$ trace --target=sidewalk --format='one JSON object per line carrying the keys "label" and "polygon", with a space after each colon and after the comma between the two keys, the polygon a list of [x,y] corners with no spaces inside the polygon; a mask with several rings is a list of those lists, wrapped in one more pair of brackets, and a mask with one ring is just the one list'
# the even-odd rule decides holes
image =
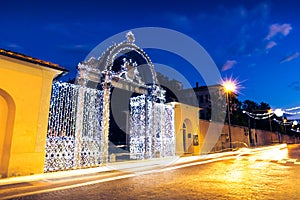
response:
{"label": "sidewalk", "polygon": [[35,181],[46,180],[61,178],[76,176],[82,176],[95,173],[107,172],[116,170],[128,172],[130,173],[141,172],[144,170],[151,169],[157,167],[161,168],[174,166],[175,170],[176,166],[183,165],[190,163],[196,162],[195,165],[199,162],[214,162],[226,157],[231,158],[234,156],[238,156],[245,155],[253,153],[260,151],[269,150],[276,148],[286,148],[287,144],[282,144],[278,145],[256,148],[244,148],[234,151],[219,153],[210,154],[179,157],[173,157],[156,159],[146,160],[137,160],[120,162],[108,163],[107,166],[94,167],[94,168],[79,169],[67,171],[52,172],[27,176],[13,177],[0,179],[0,186],[20,184],[23,183]]}

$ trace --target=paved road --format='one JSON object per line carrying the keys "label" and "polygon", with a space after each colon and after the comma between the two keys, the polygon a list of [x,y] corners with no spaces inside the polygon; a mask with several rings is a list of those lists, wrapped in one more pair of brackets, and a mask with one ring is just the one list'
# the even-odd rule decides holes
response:
{"label": "paved road", "polygon": [[[107,175],[101,179],[109,178],[113,176],[123,176],[121,179],[95,183],[94,184],[55,191],[17,198],[15,199],[300,199],[300,145],[289,145],[288,148],[279,148],[256,152],[250,151],[246,151],[241,155],[233,157],[228,157],[224,160],[215,162],[200,162],[203,164],[187,166],[182,168],[173,167],[168,170],[155,169],[153,173],[137,174],[126,172],[109,172],[118,174]],[[92,180],[99,180],[100,177]]]}

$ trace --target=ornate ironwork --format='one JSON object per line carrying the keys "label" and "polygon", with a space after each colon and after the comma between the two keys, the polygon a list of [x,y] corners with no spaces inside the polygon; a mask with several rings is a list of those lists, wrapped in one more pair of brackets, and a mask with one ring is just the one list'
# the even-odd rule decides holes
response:
{"label": "ornate ironwork", "polygon": [[142,96],[135,97],[130,99],[130,109],[131,107],[130,114],[130,154],[131,154],[130,158],[133,159],[144,159],[145,153],[146,152],[145,145],[146,120],[146,111],[145,107],[146,103],[146,99],[145,95],[140,95]]}
{"label": "ornate ironwork", "polygon": [[[86,88],[82,86],[65,83],[55,82],[53,85],[50,107],[50,111],[47,137],[46,144],[46,152],[45,171],[54,171],[93,166],[97,166],[102,164],[103,150],[102,148],[103,144],[102,122],[103,118],[102,114],[103,108],[103,91],[95,90],[97,89]],[[80,99],[80,91],[84,92],[83,93],[82,99]],[[78,111],[81,117],[82,116],[81,120],[78,119]],[[78,121],[80,121],[80,131],[77,130],[79,125]]]}
{"label": "ornate ironwork", "polygon": [[167,105],[160,103],[156,103],[147,99],[145,95],[140,96],[131,98],[130,101],[130,151],[131,159],[146,159],[158,157],[175,156],[175,146],[174,123],[174,111],[172,106]]}
{"label": "ornate ironwork", "polygon": [[[108,144],[110,108],[110,93],[112,87],[116,87],[137,93],[142,95],[130,99],[130,151],[132,159],[146,159],[156,157],[175,156],[175,147],[173,118],[173,108],[169,106],[164,105],[165,99],[165,92],[161,87],[157,85],[156,75],[153,64],[145,52],[134,43],[135,39],[133,34],[130,31],[127,35],[127,40],[111,46],[97,59],[92,57],[85,62],[79,63],[78,68],[79,72],[76,81],[77,85],[66,83],[54,82],[53,87],[50,108],[49,120],[46,147],[46,152],[45,171],[53,171],[94,166],[97,166],[108,162]],[[124,58],[120,70],[113,70],[114,61],[121,55],[125,54],[130,51],[134,51],[143,59],[151,74],[152,82],[144,80],[140,74],[138,64],[131,58],[128,59]],[[95,89],[100,85],[102,85],[102,90]],[[94,89],[87,87],[94,84]]]}

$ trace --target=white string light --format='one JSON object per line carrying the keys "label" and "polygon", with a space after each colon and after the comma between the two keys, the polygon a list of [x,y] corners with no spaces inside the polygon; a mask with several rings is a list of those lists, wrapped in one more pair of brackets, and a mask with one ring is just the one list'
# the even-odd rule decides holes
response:
{"label": "white string light", "polygon": [[[284,114],[291,115],[296,115],[300,114],[300,110],[300,106],[295,107],[286,109],[281,109],[279,108],[274,111],[274,112],[276,115],[276,116],[280,117]],[[291,111],[295,111],[296,109],[296,112],[289,112]],[[299,111],[297,111],[298,109]]]}
{"label": "white string light", "polygon": [[300,131],[298,127],[296,130],[292,128],[291,131],[295,132],[300,133]]}
{"label": "white string light", "polygon": [[291,115],[295,115],[300,114],[300,110],[299,112],[285,112],[285,114]]}
{"label": "white string light", "polygon": [[[250,117],[254,119],[260,120],[267,119],[275,115],[278,117],[282,117],[285,114],[291,115],[295,115],[300,114],[300,110],[299,112],[300,106],[296,107],[283,110],[281,109],[275,109],[275,111],[271,110],[270,111],[272,112],[262,113],[254,113],[248,112],[244,110],[243,113],[247,114]],[[296,126],[300,123],[296,120],[290,121],[285,120],[281,121],[281,120],[274,119],[272,120],[276,122],[280,125],[287,126],[292,126],[292,128],[290,130],[297,133],[300,133],[299,127],[296,129],[294,129],[294,126]],[[290,111],[294,111],[295,109],[298,112],[288,112]]]}
{"label": "white string light", "polygon": [[291,125],[294,123],[292,121],[288,121],[284,122],[276,119],[273,119],[274,121],[281,125]]}
{"label": "white string light", "polygon": [[296,110],[300,109],[300,106],[297,106],[297,107],[286,109],[285,110],[287,111]]}
{"label": "white string light", "polygon": [[267,119],[273,116],[274,114],[273,112],[269,113],[261,113],[255,114],[257,113],[251,113],[244,110],[243,113],[247,114],[248,116],[254,119],[263,120],[263,119]]}

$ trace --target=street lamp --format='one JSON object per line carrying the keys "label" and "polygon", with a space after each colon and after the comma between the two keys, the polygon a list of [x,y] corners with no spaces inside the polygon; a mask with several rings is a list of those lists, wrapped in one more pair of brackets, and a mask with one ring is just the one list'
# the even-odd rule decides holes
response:
{"label": "street lamp", "polygon": [[236,90],[236,84],[235,82],[231,80],[226,80],[228,81],[224,81],[222,85],[223,85],[225,93],[226,93],[227,110],[228,120],[228,127],[229,137],[230,147],[232,150],[232,143],[231,132],[230,115],[230,108],[229,93],[237,91]]}

